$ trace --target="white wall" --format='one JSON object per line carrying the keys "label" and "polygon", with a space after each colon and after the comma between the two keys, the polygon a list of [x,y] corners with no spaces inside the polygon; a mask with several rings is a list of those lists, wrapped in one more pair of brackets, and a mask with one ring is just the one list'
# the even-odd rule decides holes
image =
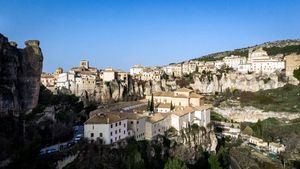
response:
{"label": "white wall", "polygon": [[[84,137],[88,139],[88,140],[92,140],[96,141],[97,139],[101,139],[104,141],[103,144],[110,144],[125,138],[128,136],[127,127],[127,119],[125,120],[120,121],[111,124],[85,124],[84,127]],[[100,133],[102,133],[102,137],[100,137]],[[93,138],[92,135],[91,135],[93,132]],[[121,125],[119,124],[121,121]],[[117,123],[117,127],[116,124],[116,123]]]}

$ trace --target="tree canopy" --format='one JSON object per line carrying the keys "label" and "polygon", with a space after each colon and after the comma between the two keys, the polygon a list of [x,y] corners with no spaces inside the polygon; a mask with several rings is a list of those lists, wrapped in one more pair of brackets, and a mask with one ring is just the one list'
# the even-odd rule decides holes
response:
{"label": "tree canopy", "polygon": [[188,169],[188,168],[183,162],[176,158],[169,158],[166,164],[165,165],[164,169]]}

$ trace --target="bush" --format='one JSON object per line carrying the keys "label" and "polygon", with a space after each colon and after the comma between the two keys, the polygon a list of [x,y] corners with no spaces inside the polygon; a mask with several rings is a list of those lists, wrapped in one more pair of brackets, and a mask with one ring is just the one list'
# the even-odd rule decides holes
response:
{"label": "bush", "polygon": [[300,81],[300,66],[299,68],[294,70],[293,72],[293,76],[298,80]]}

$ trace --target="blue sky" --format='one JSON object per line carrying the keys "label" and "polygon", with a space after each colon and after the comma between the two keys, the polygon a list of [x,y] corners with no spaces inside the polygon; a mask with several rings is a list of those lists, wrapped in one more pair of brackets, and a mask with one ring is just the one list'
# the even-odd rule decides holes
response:
{"label": "blue sky", "polygon": [[24,41],[30,39],[40,39],[44,57],[44,71],[50,72],[54,71],[56,67],[60,66],[67,70],[73,66],[77,66],[80,60],[85,59],[90,60],[90,65],[99,68],[111,67],[128,70],[130,66],[138,63],[145,65],[161,65],[186,60],[204,55],[209,53],[250,46],[268,41],[284,39],[300,39],[300,0],[209,0],[205,1],[181,0],[142,0],[138,1],[134,0],[88,0],[84,1],[74,0],[0,0],[0,32],[12,40],[17,42],[20,47],[24,47]]}

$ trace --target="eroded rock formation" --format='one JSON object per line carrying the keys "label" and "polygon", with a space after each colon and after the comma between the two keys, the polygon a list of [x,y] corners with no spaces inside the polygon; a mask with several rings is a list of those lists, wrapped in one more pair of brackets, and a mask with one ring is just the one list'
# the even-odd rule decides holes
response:
{"label": "eroded rock formation", "polygon": [[30,40],[25,42],[26,47],[22,49],[17,48],[17,44],[14,42],[9,42],[7,38],[0,33],[0,114],[4,114],[13,113],[16,115],[23,112],[30,110],[36,106],[38,102],[39,91],[40,87],[40,76],[42,72],[43,55],[41,50],[39,47],[39,41],[35,40]]}
{"label": "eroded rock formation", "polygon": [[282,87],[287,83],[281,80],[280,77],[282,75],[274,73],[269,75],[253,74],[241,74],[234,72],[235,73],[223,74],[218,77],[217,75],[198,77],[199,76],[194,77],[194,83],[190,85],[194,90],[198,90],[201,93],[208,93],[223,92],[227,89],[237,89],[243,91],[248,91],[255,92],[260,90],[264,90],[277,88]]}

